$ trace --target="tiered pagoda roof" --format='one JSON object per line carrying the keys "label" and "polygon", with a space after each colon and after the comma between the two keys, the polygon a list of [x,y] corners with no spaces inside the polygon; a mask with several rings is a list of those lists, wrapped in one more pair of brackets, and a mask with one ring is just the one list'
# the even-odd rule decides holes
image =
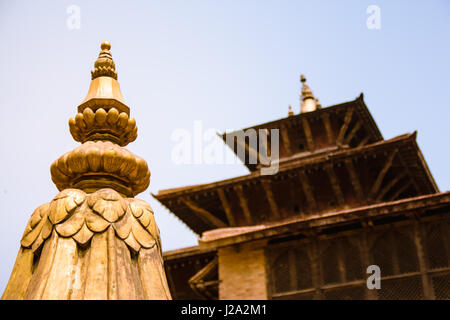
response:
{"label": "tiered pagoda roof", "polygon": [[[261,163],[253,164],[245,163],[251,174],[215,182],[159,191],[155,197],[197,234],[218,228],[255,225],[271,221],[276,221],[299,215],[305,216],[352,208],[386,201],[390,201],[438,192],[437,186],[429,170],[416,141],[416,132],[399,136],[388,140],[384,140],[366,106],[362,95],[352,101],[284,118],[244,129],[280,129],[280,149],[279,172],[274,175],[260,175]],[[251,151],[247,140],[246,159]],[[222,136],[226,142],[227,133]]]}
{"label": "tiered pagoda roof", "polygon": [[[392,204],[401,209],[387,212],[403,212],[402,199],[418,198],[421,204],[431,201],[448,201],[449,193],[443,194],[444,200],[436,198],[439,190],[416,142],[416,132],[384,140],[364,101],[362,94],[354,100],[325,108],[321,107],[302,77],[301,114],[293,114],[291,107],[288,117],[247,128],[242,131],[267,129],[269,135],[272,129],[279,129],[279,171],[273,175],[260,174],[265,162],[258,156],[258,163],[249,163],[250,155],[258,152],[250,146],[249,139],[245,141],[245,155],[240,154],[236,140],[226,138],[237,132],[226,133],[220,136],[244,163],[251,173],[246,175],[211,183],[164,190],[159,191],[154,197],[158,200],[200,237],[200,248],[213,248],[263,237],[289,234],[292,230],[311,229],[317,223],[321,229],[341,223],[348,223],[354,217],[359,224],[370,223],[381,209]],[[166,269],[171,267],[171,253],[165,253]],[[186,252],[193,260],[196,256],[196,250],[190,249]],[[212,262],[202,264],[205,269],[212,268]],[[267,149],[271,149],[269,137]],[[178,292],[187,292],[177,287]],[[367,212],[371,212],[369,222]],[[169,279],[173,276],[168,270]]]}

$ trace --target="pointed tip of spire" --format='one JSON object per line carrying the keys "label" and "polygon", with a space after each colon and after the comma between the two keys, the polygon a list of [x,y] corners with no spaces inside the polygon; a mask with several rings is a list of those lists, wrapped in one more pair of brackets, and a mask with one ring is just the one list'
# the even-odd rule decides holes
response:
{"label": "pointed tip of spire", "polygon": [[301,73],[300,80],[302,84],[302,88],[301,91],[303,99],[303,100],[306,98],[314,98],[314,96],[311,90],[307,84],[306,83],[306,79],[304,75],[302,74]]}
{"label": "pointed tip of spire", "polygon": [[101,45],[101,50],[109,50],[111,49],[111,45],[109,41],[106,40],[102,42]]}
{"label": "pointed tip of spire", "polygon": [[94,68],[91,72],[91,81],[87,95],[83,102],[78,107],[78,112],[81,113],[87,108],[91,108],[94,113],[97,109],[102,108],[107,112],[112,108],[116,109],[120,112],[125,112],[129,117],[130,111],[123,98],[117,78],[117,73],[115,69],[115,65],[110,51],[111,45],[109,41],[103,41],[100,45],[101,50],[94,64]]}
{"label": "pointed tip of spire", "polygon": [[300,80],[302,84],[300,99],[301,103],[301,112],[309,112],[314,111],[318,109],[318,106],[316,102],[316,99],[312,91],[306,83],[306,77],[302,74],[301,73]]}
{"label": "pointed tip of spire", "polygon": [[94,64],[94,70],[91,70],[92,80],[98,77],[105,76],[110,77],[117,80],[117,73],[115,70],[115,64],[112,58],[110,51],[111,45],[109,41],[103,41],[100,46],[101,50],[97,59]]}

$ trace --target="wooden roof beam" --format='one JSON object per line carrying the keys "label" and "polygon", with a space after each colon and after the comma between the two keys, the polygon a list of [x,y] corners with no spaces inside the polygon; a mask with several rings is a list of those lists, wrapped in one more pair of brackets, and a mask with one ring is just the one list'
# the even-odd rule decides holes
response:
{"label": "wooden roof beam", "polygon": [[283,122],[280,127],[281,139],[282,137],[283,144],[285,148],[288,155],[292,155],[292,151],[291,144],[288,132],[288,128]]}
{"label": "wooden roof beam", "polygon": [[344,139],[344,144],[349,144],[355,135],[362,126],[362,122],[360,119],[355,125],[350,132]]}
{"label": "wooden roof beam", "polygon": [[218,272],[218,258],[217,256],[213,259],[195,274],[187,281],[193,291],[200,297],[206,299],[217,300],[218,297],[210,291],[210,286],[217,286],[219,280],[206,281],[204,280],[213,275],[214,279]]}
{"label": "wooden roof beam", "polygon": [[345,160],[345,164],[350,177],[351,183],[356,194],[358,200],[362,202],[365,202],[365,198],[363,190],[357,173],[353,163],[352,159],[348,158]]}
{"label": "wooden roof beam", "polygon": [[223,228],[229,226],[224,222],[218,218],[208,211],[207,210],[200,207],[190,200],[189,200],[185,198],[180,198],[181,202],[194,212],[196,213],[199,218],[200,218],[208,224],[216,228]]}
{"label": "wooden roof beam", "polygon": [[394,159],[399,150],[395,149],[388,157],[383,167],[378,174],[369,194],[369,199],[373,199],[378,192],[380,187],[387,172],[391,167]]}
{"label": "wooden roof beam", "polygon": [[399,158],[401,163],[408,175],[411,179],[411,182],[413,185],[418,194],[421,194],[421,190],[419,186],[416,181],[415,176],[416,175],[412,175],[410,170],[401,153],[399,153]]}
{"label": "wooden roof beam", "polygon": [[348,108],[344,120],[344,122],[340,129],[337,140],[337,144],[340,145],[342,145],[345,134],[349,126],[353,116],[354,108]]}
{"label": "wooden roof beam", "polygon": [[334,170],[333,164],[326,164],[325,168],[329,177],[331,184],[333,190],[339,205],[341,206],[345,206],[345,200],[338,180]]}
{"label": "wooden roof beam", "polygon": [[225,194],[225,192],[222,188],[218,188],[217,191],[218,196],[221,202],[223,208],[225,212],[230,226],[236,226],[236,222],[234,216],[232,212],[231,207],[227,198]]}
{"label": "wooden roof beam", "polygon": [[[238,148],[244,148],[245,152],[244,157],[244,159],[240,159],[242,160],[244,164],[250,164],[257,165],[260,160],[260,153],[256,150],[252,148],[250,148],[248,143],[245,142],[245,140],[243,141],[237,137],[235,140],[237,144]],[[255,159],[256,163],[250,163],[250,159]],[[246,159],[247,155],[249,159]],[[239,154],[239,152],[236,153]],[[269,160],[264,160],[267,161]]]}
{"label": "wooden roof beam", "polygon": [[407,173],[406,172],[402,172],[394,178],[387,184],[381,189],[376,198],[376,201],[380,201],[383,200],[384,196],[402,179],[407,176]]}
{"label": "wooden roof beam", "polygon": [[312,152],[315,148],[312,134],[308,119],[306,118],[302,118],[301,120],[302,126],[306,139],[308,150]]}
{"label": "wooden roof beam", "polygon": [[301,183],[303,191],[306,197],[308,205],[312,211],[316,211],[317,209],[317,204],[315,199],[313,190],[308,178],[308,177],[304,170],[300,170],[299,173],[299,179]]}
{"label": "wooden roof beam", "polygon": [[[258,146],[259,148],[259,153],[261,158],[261,149],[265,150],[264,151],[264,153],[262,154],[265,159],[260,159],[260,162],[264,164],[263,161],[266,160],[269,162],[269,159],[265,158],[267,155],[267,157],[271,157],[271,153],[270,155],[271,150],[269,147],[269,141],[271,138],[271,134],[270,130],[266,129],[259,129],[260,132],[258,136],[260,145]],[[264,132],[264,138],[262,138],[261,131]]]}
{"label": "wooden roof beam", "polygon": [[267,179],[262,179],[261,182],[263,188],[269,205],[272,216],[276,219],[280,219],[280,215],[276,201],[272,190],[271,181]]}
{"label": "wooden roof beam", "polygon": [[248,225],[252,225],[253,224],[253,220],[249,209],[248,206],[247,200],[244,194],[242,185],[237,185],[233,187],[233,188],[238,196],[239,201],[240,205],[245,217],[246,221]]}
{"label": "wooden roof beam", "polygon": [[325,112],[323,112],[322,115],[322,119],[325,129],[327,136],[328,141],[330,145],[334,144],[335,140],[334,139],[334,134],[331,125],[329,114]]}
{"label": "wooden roof beam", "polygon": [[369,142],[370,138],[370,136],[368,135],[364,137],[358,145],[358,147],[364,146],[365,145]]}
{"label": "wooden roof beam", "polygon": [[400,195],[411,186],[412,182],[410,181],[409,181],[406,183],[401,187],[397,189],[395,193],[391,196],[389,197],[388,201],[392,201],[397,200]]}

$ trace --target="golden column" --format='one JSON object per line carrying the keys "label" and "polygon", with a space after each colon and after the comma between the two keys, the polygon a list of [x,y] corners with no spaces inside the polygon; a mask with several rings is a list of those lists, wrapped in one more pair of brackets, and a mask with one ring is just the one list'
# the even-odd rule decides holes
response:
{"label": "golden column", "polygon": [[92,79],[87,96],[79,107],[75,119],[69,119],[70,131],[74,139],[83,143],[51,164],[51,177],[60,192],[52,201],[36,208],[27,225],[21,241],[21,246],[9,281],[1,299],[171,299],[164,270],[159,231],[154,219],[153,211],[147,203],[133,197],[148,187],[150,180],[150,172],[146,162],[123,147],[137,138],[136,121],[130,117],[130,110],[123,100],[108,42],[103,42],[92,75]]}

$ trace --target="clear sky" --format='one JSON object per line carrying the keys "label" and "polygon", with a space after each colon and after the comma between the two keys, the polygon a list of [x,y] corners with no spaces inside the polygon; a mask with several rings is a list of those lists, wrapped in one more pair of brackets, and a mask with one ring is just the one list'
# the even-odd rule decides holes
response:
{"label": "clear sky", "polygon": [[[5,287],[14,263],[22,233],[33,210],[54,197],[58,191],[51,181],[49,167],[54,160],[77,146],[68,129],[68,119],[75,116],[77,107],[86,95],[90,81],[90,74],[102,40],[110,40],[122,93],[138,125],[138,139],[126,148],[147,160],[152,174],[150,188],[138,196],[153,205],[165,250],[195,245],[197,236],[149,195],[161,189],[215,181],[248,173],[243,165],[175,164],[170,155],[175,143],[170,137],[176,129],[185,129],[193,133],[194,121],[201,121],[204,130],[213,128],[221,132],[227,129],[237,129],[285,117],[290,103],[295,112],[299,111],[300,73],[304,73],[312,90],[324,107],[351,100],[364,91],[366,102],[385,139],[417,130],[419,145],[441,191],[450,190],[449,154],[450,84],[450,4],[449,0],[413,1],[299,1],[78,1],[2,1],[0,5],[0,137],[1,147],[0,170],[0,292]],[[366,22],[370,15],[365,12],[370,5],[378,5],[381,16],[381,29],[368,29]],[[71,4],[80,8],[79,29],[69,28],[67,22],[73,16],[66,11]]]}

